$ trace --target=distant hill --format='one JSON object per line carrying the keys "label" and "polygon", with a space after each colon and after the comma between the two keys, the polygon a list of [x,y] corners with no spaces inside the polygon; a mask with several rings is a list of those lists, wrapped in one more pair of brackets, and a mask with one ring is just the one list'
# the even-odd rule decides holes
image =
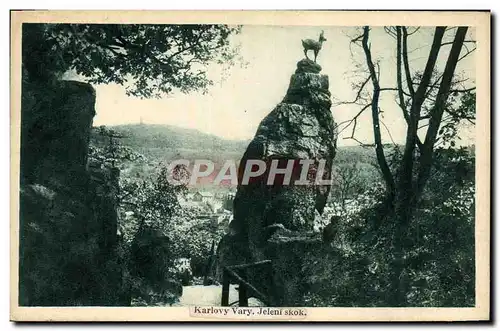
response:
{"label": "distant hill", "polygon": [[[198,159],[207,159],[215,162],[215,171],[211,176],[201,179],[198,184],[205,185],[215,190],[224,186],[212,186],[213,178],[227,160],[233,161],[238,165],[250,141],[246,140],[229,140],[213,135],[204,133],[194,129],[187,129],[169,125],[136,124],[128,125],[106,126],[122,136],[120,144],[128,147],[145,156],[145,162],[132,161],[124,164],[121,173],[123,177],[133,177],[156,174],[159,163],[168,163],[173,160],[184,159],[191,161]],[[352,146],[338,147],[333,165],[339,167],[356,165],[359,174],[369,182],[381,181],[374,147]],[[93,144],[104,145],[109,143],[94,130],[92,137]],[[393,149],[388,146],[385,150],[386,157],[390,160]],[[474,154],[474,145],[469,148]]]}
{"label": "distant hill", "polygon": [[[190,160],[198,158],[203,159],[210,159],[214,161],[239,160],[242,156],[250,141],[248,140],[229,140],[193,129],[187,129],[169,125],[151,124],[129,124],[127,125],[107,126],[123,136],[120,140],[121,144],[132,148],[138,152],[153,159],[158,159],[169,160],[183,158]],[[354,162],[371,163],[376,162],[375,155],[373,148],[369,148],[358,146],[338,147],[336,159],[336,163],[346,163]]]}
{"label": "distant hill", "polygon": [[210,159],[214,161],[230,158],[231,159],[239,159],[248,145],[248,141],[236,140],[229,140],[209,134],[193,129],[187,129],[169,125],[149,124],[131,124],[127,125],[107,126],[123,136],[120,140],[120,144],[133,148],[138,152],[154,159],[160,158],[170,160],[172,159],[185,158],[190,160],[198,158]]}
{"label": "distant hill", "polygon": [[[153,175],[157,171],[159,163],[167,164],[173,160],[184,159],[191,161],[198,159],[207,159],[215,162],[215,170],[211,176],[200,179],[197,185],[202,185],[204,189],[217,190],[227,190],[227,183],[219,186],[213,186],[214,177],[227,160],[233,161],[238,165],[250,141],[246,140],[230,140],[204,133],[194,129],[188,129],[167,125],[139,124],[131,124],[129,125],[107,126],[108,129],[112,129],[121,136],[119,144],[130,148],[146,157],[145,161],[133,161],[123,164],[121,175],[125,177],[133,178]],[[370,180],[376,178],[377,169],[375,153],[373,147],[349,146],[338,148],[334,162],[335,166],[357,164],[361,173]],[[107,139],[97,133],[97,130],[93,130],[92,140],[94,144],[103,146],[108,144]]]}
{"label": "distant hill", "polygon": [[169,125],[147,124],[132,124],[128,125],[124,125],[110,126],[109,128],[121,133],[125,136],[123,142],[132,147],[139,147],[166,148],[205,149],[210,148],[212,149],[239,150],[244,147],[247,141],[231,140],[227,140],[214,135],[204,133],[194,129],[187,129]]}

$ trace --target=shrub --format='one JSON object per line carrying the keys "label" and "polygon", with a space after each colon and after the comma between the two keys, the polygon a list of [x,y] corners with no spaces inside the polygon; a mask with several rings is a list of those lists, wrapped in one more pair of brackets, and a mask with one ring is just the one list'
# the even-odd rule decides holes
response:
{"label": "shrub", "polygon": [[[439,150],[436,156],[436,164],[430,181],[408,230],[410,240],[405,251],[403,273],[398,277],[404,277],[408,286],[406,290],[408,306],[423,307],[454,307],[475,306],[475,267],[474,228],[475,213],[473,155],[465,149],[457,150]],[[370,191],[367,187],[364,194],[358,196],[353,204],[365,208],[353,209],[352,213],[345,213],[339,229],[344,235],[337,236],[336,241],[325,256],[318,257],[312,254],[303,267],[310,276],[307,280],[310,290],[303,299],[304,306],[378,306],[387,306],[391,292],[389,281],[392,277],[394,256],[394,237],[397,232],[395,219],[380,203],[383,197],[383,190]],[[358,232],[359,225],[364,225],[363,231]],[[370,203],[364,203],[368,196]],[[369,226],[376,222],[378,226]]]}

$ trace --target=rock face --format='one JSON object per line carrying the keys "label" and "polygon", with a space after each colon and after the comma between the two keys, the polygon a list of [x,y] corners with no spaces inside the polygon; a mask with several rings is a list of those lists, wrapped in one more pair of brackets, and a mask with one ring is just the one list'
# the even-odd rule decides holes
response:
{"label": "rock face", "polygon": [[[315,182],[316,174],[323,172],[323,180],[331,179],[331,170],[336,148],[336,131],[330,109],[331,105],[328,76],[319,74],[321,67],[312,61],[305,59],[298,62],[296,72],[292,75],[287,93],[284,98],[268,116],[262,120],[254,137],[243,156],[239,170],[239,186],[234,202],[234,219],[230,225],[230,233],[223,238],[219,246],[219,266],[239,264],[272,258],[276,274],[288,275],[290,266],[282,263],[284,259],[291,262],[290,254],[296,254],[300,260],[299,246],[305,249],[312,244],[319,242],[313,233],[314,219],[323,211],[331,186]],[[263,160],[269,166],[273,160],[277,160],[279,169],[286,168],[289,160],[293,160],[293,168],[290,185],[284,185],[284,175],[278,175],[271,185],[267,184],[269,171],[253,179],[246,185],[242,185],[242,177],[248,160]],[[300,176],[302,169],[301,160],[312,160],[307,177],[307,185],[292,185]],[[292,295],[284,293],[283,289],[289,285],[283,284],[277,294],[278,302],[289,303]],[[291,250],[286,249],[294,237],[307,238],[306,243],[293,244],[295,248]],[[275,283],[282,283],[282,279],[275,279]],[[322,161],[324,170],[320,171]]]}
{"label": "rock face", "polygon": [[59,81],[49,85],[33,85],[23,82],[22,104],[21,143],[21,180],[28,182],[35,182],[48,185],[58,184],[71,187],[81,185],[85,177],[90,135],[90,130],[95,112],[95,91],[91,85],[74,81]]}
{"label": "rock face", "polygon": [[124,305],[130,304],[124,280],[125,269],[117,247],[117,198],[119,170],[97,166],[89,167],[87,162],[90,135],[95,108],[95,91],[90,85],[71,81],[59,81],[49,85],[33,85],[23,81],[21,144],[20,228],[19,302],[21,306]]}

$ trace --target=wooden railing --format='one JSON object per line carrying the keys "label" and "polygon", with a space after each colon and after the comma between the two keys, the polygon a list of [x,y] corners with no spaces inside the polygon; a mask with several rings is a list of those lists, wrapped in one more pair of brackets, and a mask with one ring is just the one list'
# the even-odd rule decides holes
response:
{"label": "wooden railing", "polygon": [[[221,302],[221,306],[229,306],[234,304],[237,302],[229,303],[229,298],[230,284],[235,282],[238,283],[238,303],[240,307],[248,307],[248,298],[253,297],[258,299],[267,306],[273,306],[273,294],[272,296],[273,280],[272,267],[271,260],[264,260],[258,262],[223,267],[222,297]],[[266,287],[258,289],[259,286],[252,285],[247,277],[250,273],[257,274],[261,276],[260,278],[265,280]]]}

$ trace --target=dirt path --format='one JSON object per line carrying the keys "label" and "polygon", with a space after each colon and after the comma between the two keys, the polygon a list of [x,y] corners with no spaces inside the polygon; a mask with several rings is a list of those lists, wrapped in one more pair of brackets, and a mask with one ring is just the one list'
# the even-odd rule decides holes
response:
{"label": "dirt path", "polygon": [[[218,285],[205,286],[199,285],[195,285],[191,286],[183,286],[183,294],[180,298],[179,302],[173,306],[220,306],[221,304],[222,286]],[[235,285],[231,285],[229,295],[229,303],[232,303],[238,300],[238,292]],[[262,306],[261,302],[253,298],[249,298],[249,306]]]}

